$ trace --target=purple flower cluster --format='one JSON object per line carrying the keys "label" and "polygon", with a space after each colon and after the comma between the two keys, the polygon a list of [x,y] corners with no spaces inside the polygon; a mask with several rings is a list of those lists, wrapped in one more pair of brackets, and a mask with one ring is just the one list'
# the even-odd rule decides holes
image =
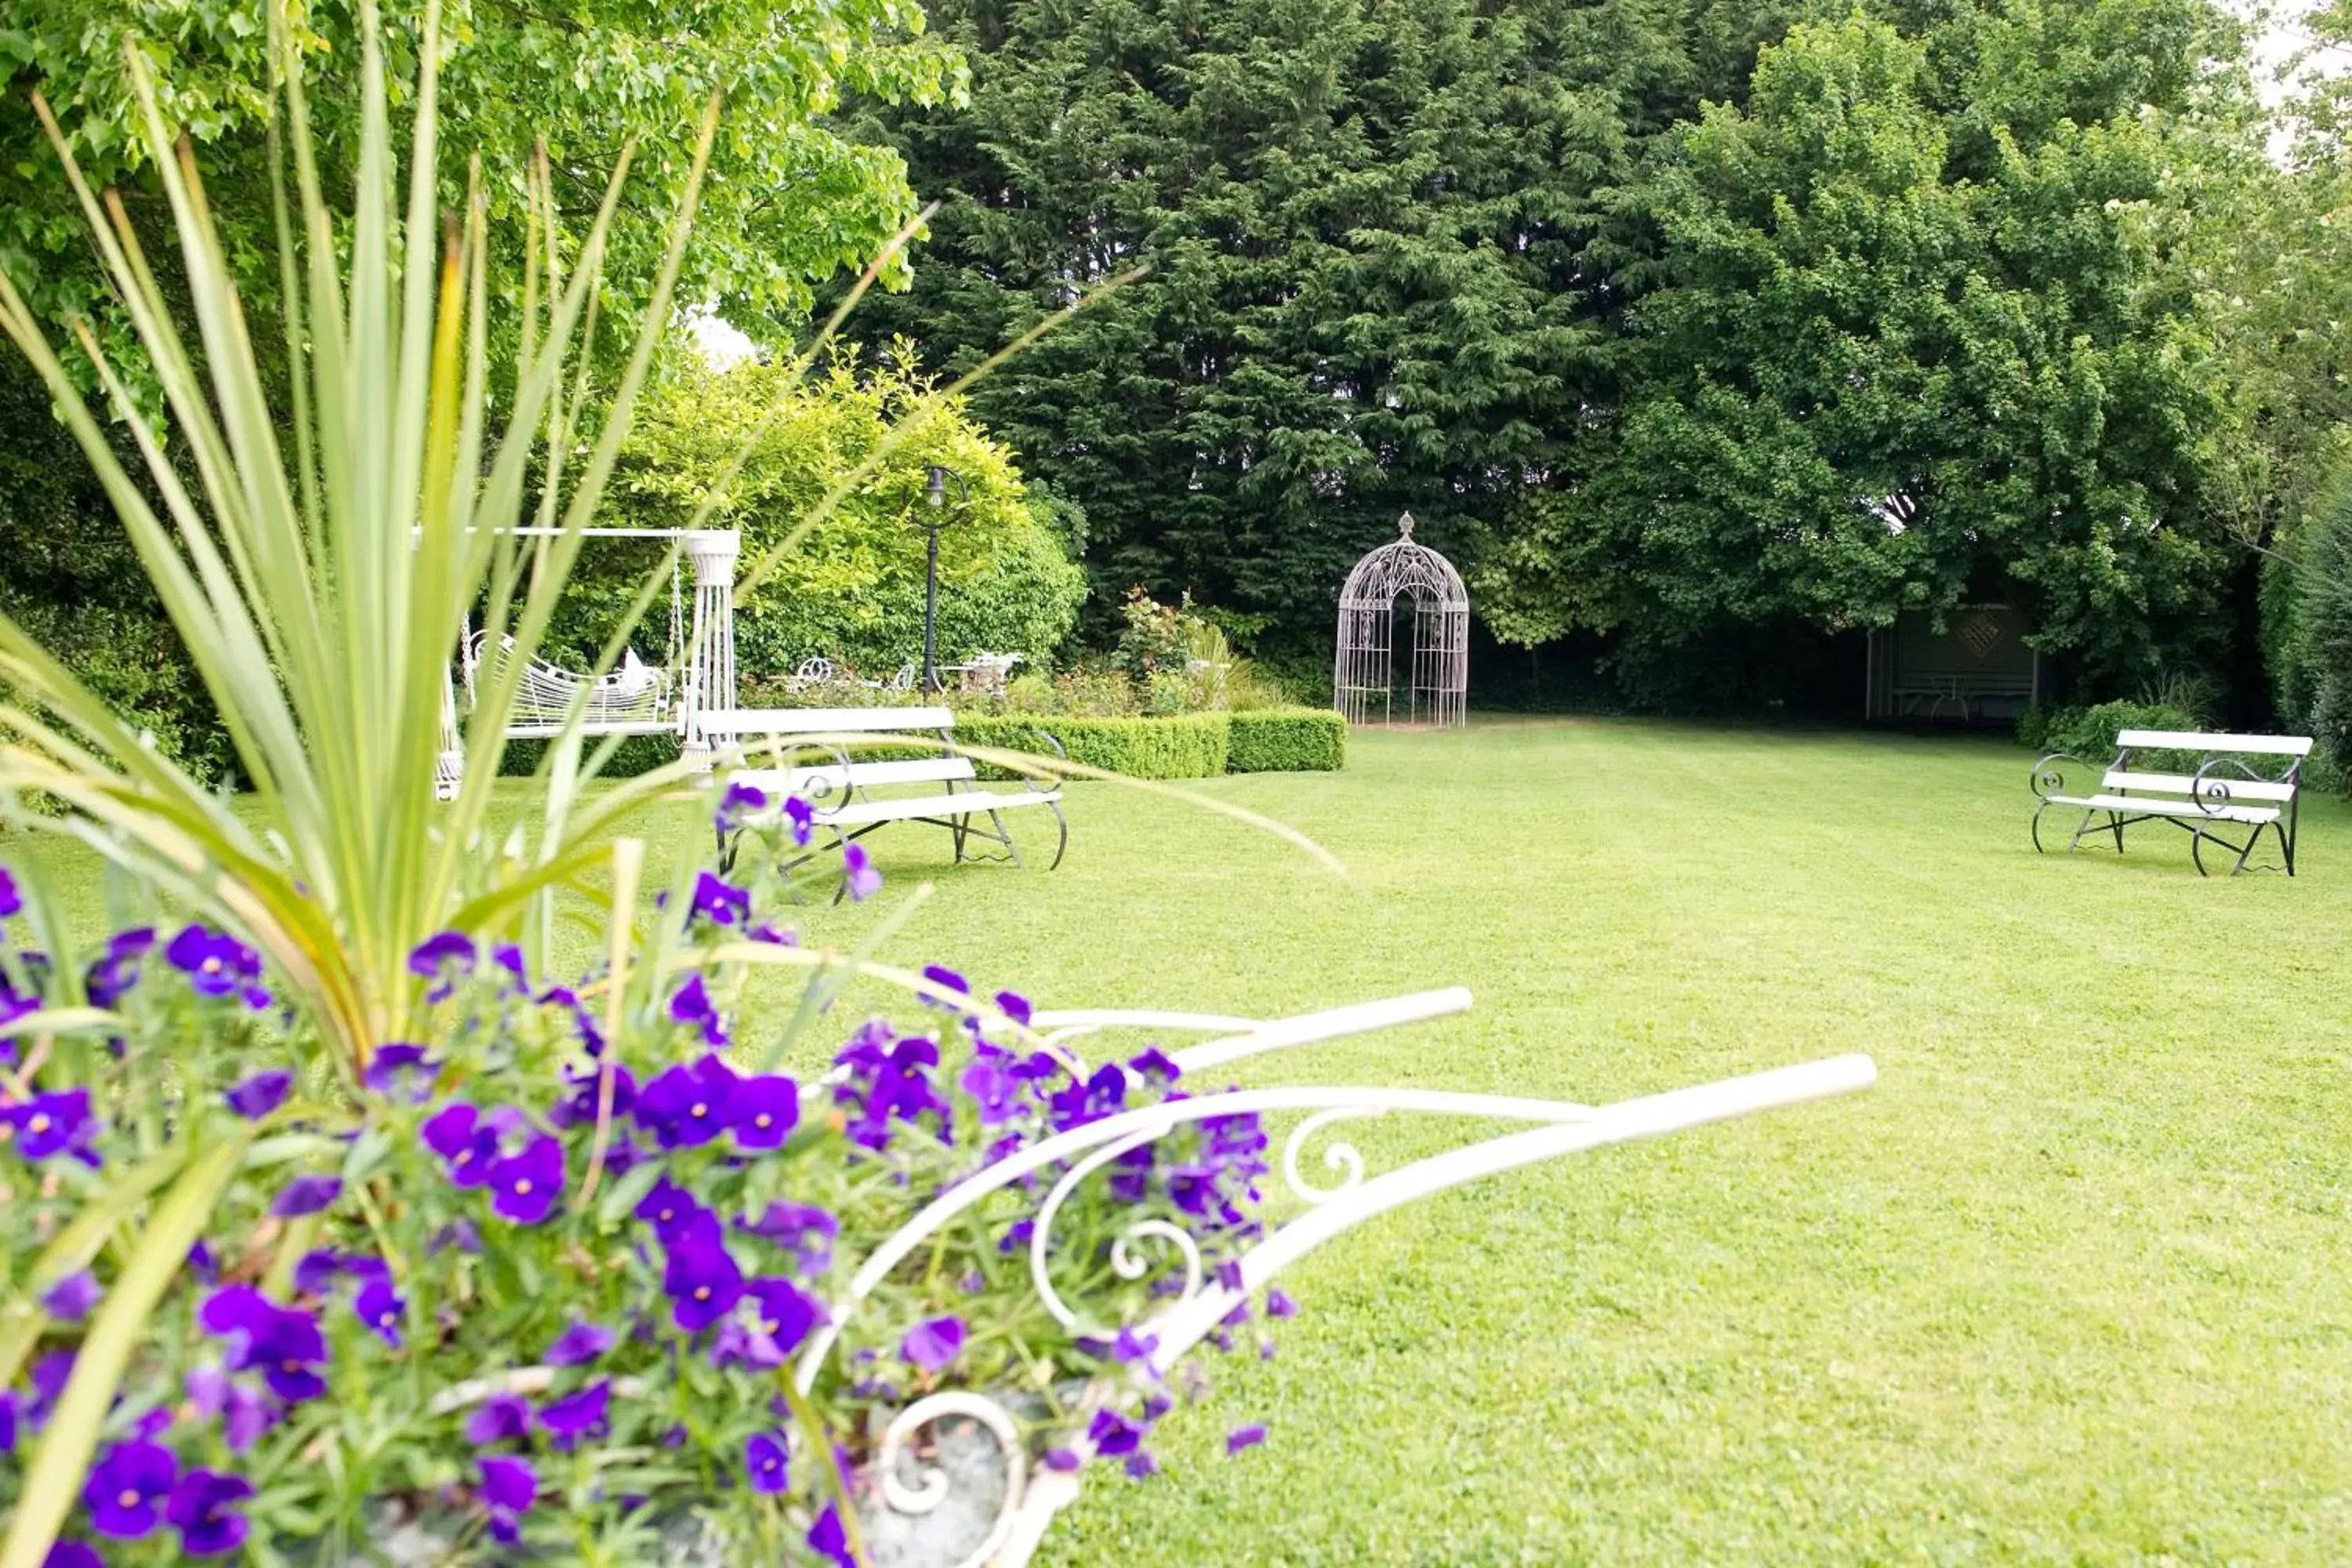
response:
{"label": "purple flower cluster", "polygon": [[264,968],[259,954],[227,933],[191,923],[175,935],[163,952],[167,963],[185,975],[194,993],[207,998],[236,998],[256,1012],[268,1006],[272,997],[260,984]]}
{"label": "purple flower cluster", "polygon": [[38,1092],[21,1101],[0,1108],[0,1127],[6,1129],[9,1142],[22,1158],[37,1163],[63,1154],[95,1169],[102,1163],[91,1146],[100,1128],[92,1112],[89,1090],[79,1088],[60,1091]]}
{"label": "purple flower cluster", "polygon": [[[147,1538],[167,1521],[179,1534],[182,1554],[193,1557],[216,1556],[236,1551],[245,1544],[251,1527],[238,1509],[254,1492],[245,1479],[198,1468],[183,1472],[172,1450],[152,1441],[137,1439],[114,1444],[90,1472],[82,1494],[93,1531],[110,1539],[132,1541]],[[85,1549],[84,1562],[96,1561],[96,1553]]]}
{"label": "purple flower cluster", "polygon": [[889,1144],[895,1123],[923,1124],[928,1118],[930,1130],[944,1142],[952,1136],[951,1107],[933,1079],[940,1058],[937,1042],[924,1037],[898,1038],[879,1019],[864,1026],[834,1062],[845,1072],[835,1091],[835,1103],[848,1115],[847,1133],[853,1142],[877,1152]]}
{"label": "purple flower cluster", "polygon": [[490,1187],[493,1212],[519,1225],[537,1225],[548,1217],[565,1185],[566,1173],[562,1144],[551,1134],[534,1129],[520,1110],[500,1107],[486,1112],[463,1100],[449,1103],[425,1122],[418,1131],[425,1144],[442,1158],[448,1179],[459,1188]]}

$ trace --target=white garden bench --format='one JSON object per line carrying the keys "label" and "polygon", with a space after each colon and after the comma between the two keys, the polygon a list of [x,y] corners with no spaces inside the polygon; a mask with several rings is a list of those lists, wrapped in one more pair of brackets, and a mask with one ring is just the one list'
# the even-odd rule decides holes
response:
{"label": "white garden bench", "polygon": [[[1022,786],[985,787],[979,782],[973,762],[954,749],[952,711],[943,707],[720,710],[699,715],[699,729],[716,749],[767,752],[769,765],[739,765],[726,770],[726,779],[762,789],[779,811],[784,797],[798,795],[814,807],[813,826],[844,845],[892,822],[913,821],[946,827],[953,837],[956,859],[1006,858],[1021,865],[1021,854],[1002,817],[1008,811],[1042,805],[1052,812],[1057,826],[1057,845],[1049,869],[1058,866],[1067,847],[1068,827],[1058,781],[1028,778]],[[885,744],[895,738],[920,743],[927,755],[860,761],[858,743]],[[969,854],[973,837],[1002,845],[1003,856]],[[723,833],[719,847],[723,862],[731,865],[735,847]]]}
{"label": "white garden bench", "polygon": [[[2110,833],[2120,855],[2125,827],[2144,821],[2166,821],[2192,834],[2192,858],[2203,875],[2202,847],[2209,840],[2235,854],[2232,874],[2242,870],[2266,831],[2275,834],[2288,875],[2294,875],[2301,770],[2314,742],[2307,737],[2134,730],[2118,734],[2116,757],[2101,771],[2096,790],[2069,791],[2066,766],[2090,767],[2084,760],[2056,752],[2036,763],[2032,784],[2040,801],[2032,822],[2036,850],[2043,850],[2039,830],[2042,815],[2053,806],[2083,812],[2067,847],[2072,850],[2090,833]],[[2153,752],[2193,754],[2194,772],[2143,771],[2134,765],[2135,754]],[[2245,760],[2250,757],[2287,758],[2284,768],[2267,775]],[[2244,833],[2242,841],[2225,836],[2231,828]]]}

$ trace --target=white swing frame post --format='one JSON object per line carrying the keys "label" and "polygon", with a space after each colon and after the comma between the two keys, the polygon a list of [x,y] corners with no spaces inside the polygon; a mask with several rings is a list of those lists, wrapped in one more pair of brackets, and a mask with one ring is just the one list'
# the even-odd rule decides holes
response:
{"label": "white swing frame post", "polygon": [[[740,538],[733,530],[700,529],[588,528],[576,531],[526,527],[499,531],[524,538],[559,537],[570,531],[583,538],[627,538],[678,541],[694,576],[694,602],[682,670],[677,671],[668,713],[652,732],[676,732],[684,755],[709,768],[714,749],[701,724],[702,716],[737,707],[737,677],[733,629],[734,583],[740,552]],[[462,723],[471,703],[460,701],[456,670],[445,670],[441,748],[436,770],[435,791],[438,799],[454,799],[464,781],[465,750]],[[576,712],[563,728],[575,727],[583,735],[636,732],[643,727],[607,724]],[[508,736],[545,735],[545,727],[509,723]],[[469,670],[465,684],[470,689],[473,678]]]}

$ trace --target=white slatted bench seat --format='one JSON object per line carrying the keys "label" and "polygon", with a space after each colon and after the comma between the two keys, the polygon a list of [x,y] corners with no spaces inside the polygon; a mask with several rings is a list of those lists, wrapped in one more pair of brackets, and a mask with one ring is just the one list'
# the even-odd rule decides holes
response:
{"label": "white slatted bench seat", "polygon": [[[2166,821],[2192,834],[2192,858],[2201,874],[2208,874],[2201,853],[2209,841],[2235,855],[2232,874],[2244,869],[2266,831],[2275,836],[2288,875],[2294,875],[2301,770],[2314,742],[2307,737],[2126,730],[2118,734],[2116,757],[2097,773],[2097,788],[2069,790],[2068,769],[2091,769],[2084,760],[2056,752],[2036,763],[2032,783],[2039,802],[2032,819],[2032,841],[2041,851],[2040,822],[2052,807],[2082,812],[2067,847],[2072,850],[2090,833],[2110,834],[2120,855],[2126,826],[2144,821]],[[2146,771],[2133,766],[2136,753],[2182,752],[2195,757],[2194,772]],[[2284,764],[2260,769],[2247,758],[2284,758]],[[2234,828],[2243,835],[2234,839],[2222,830]]]}
{"label": "white slatted bench seat", "polygon": [[[1067,848],[1068,826],[1058,783],[1031,779],[1021,785],[983,786],[973,763],[954,749],[952,712],[944,707],[718,710],[698,716],[698,728],[716,748],[739,751],[746,761],[726,770],[726,779],[761,788],[781,807],[783,797],[798,795],[814,807],[813,826],[846,843],[891,822],[912,821],[945,827],[953,835],[956,860],[1023,858],[1001,814],[1038,805],[1051,809],[1057,825],[1057,847],[1048,869],[1057,867]],[[929,755],[861,761],[856,742],[886,743],[896,737],[928,745]],[[974,856],[968,847],[974,837],[1002,846],[1003,855]],[[735,846],[721,837],[721,861],[731,865]],[[764,751],[767,766],[753,760]]]}

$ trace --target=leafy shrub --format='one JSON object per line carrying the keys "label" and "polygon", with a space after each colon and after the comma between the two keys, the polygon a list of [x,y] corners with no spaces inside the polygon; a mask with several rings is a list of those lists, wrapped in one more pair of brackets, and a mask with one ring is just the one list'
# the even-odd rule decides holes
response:
{"label": "leafy shrub", "polygon": [[[2200,728],[2198,718],[2184,709],[2163,704],[2117,700],[2087,707],[2074,707],[2052,710],[2042,722],[2037,749],[2046,752],[2063,752],[2094,763],[2105,763],[2116,755],[2118,734],[2125,730],[2193,731]],[[2195,753],[2151,752],[2136,753],[2134,767],[2150,770],[2194,770]],[[2020,737],[2025,738],[2026,725],[2021,721]]]}
{"label": "leafy shrub", "polygon": [[[932,399],[906,344],[865,365],[840,355],[796,387],[787,364],[743,363],[720,374],[687,364],[651,395],[622,452],[605,521],[642,527],[686,527],[710,497],[714,479],[781,404],[709,522],[740,530],[746,577],[816,510],[828,493],[896,439],[872,472],[736,603],[738,671],[747,684],[784,679],[813,655],[885,677],[921,653],[924,624],[928,465],[943,464],[962,477],[966,489],[946,489],[952,524],[940,531],[938,658],[950,664],[975,652],[1018,652],[1041,664],[1066,639],[1087,590],[1082,569],[1070,558],[1049,497],[1026,489],[1009,452],[970,420],[958,404]],[[583,652],[593,651],[661,556],[660,547],[601,542],[583,558],[558,635]],[[641,654],[660,644],[663,629],[649,624],[638,635]],[[667,605],[657,604],[648,621],[667,619]]]}
{"label": "leafy shrub", "polygon": [[1211,713],[1157,718],[960,716],[954,731],[959,742],[1051,756],[1058,739],[1069,760],[1130,777],[1162,780],[1212,777],[1226,772],[1229,715]]}
{"label": "leafy shrub", "polygon": [[1287,709],[1233,712],[1229,717],[1228,771],[1234,773],[1338,771],[1344,766],[1346,723],[1339,714],[1330,710]]}
{"label": "leafy shrub", "polygon": [[2303,567],[2294,596],[2292,659],[2296,683],[2307,698],[2307,707],[2299,718],[2340,774],[2352,773],[2352,468],[2346,469],[2325,497],[2300,542]]}
{"label": "leafy shrub", "polygon": [[1187,613],[1189,606],[1167,606],[1153,601],[1140,585],[1130,590],[1122,606],[1124,625],[1114,657],[1115,666],[1134,679],[1146,680],[1158,672],[1183,672],[1188,660],[1187,639],[1191,627],[1198,620]]}

